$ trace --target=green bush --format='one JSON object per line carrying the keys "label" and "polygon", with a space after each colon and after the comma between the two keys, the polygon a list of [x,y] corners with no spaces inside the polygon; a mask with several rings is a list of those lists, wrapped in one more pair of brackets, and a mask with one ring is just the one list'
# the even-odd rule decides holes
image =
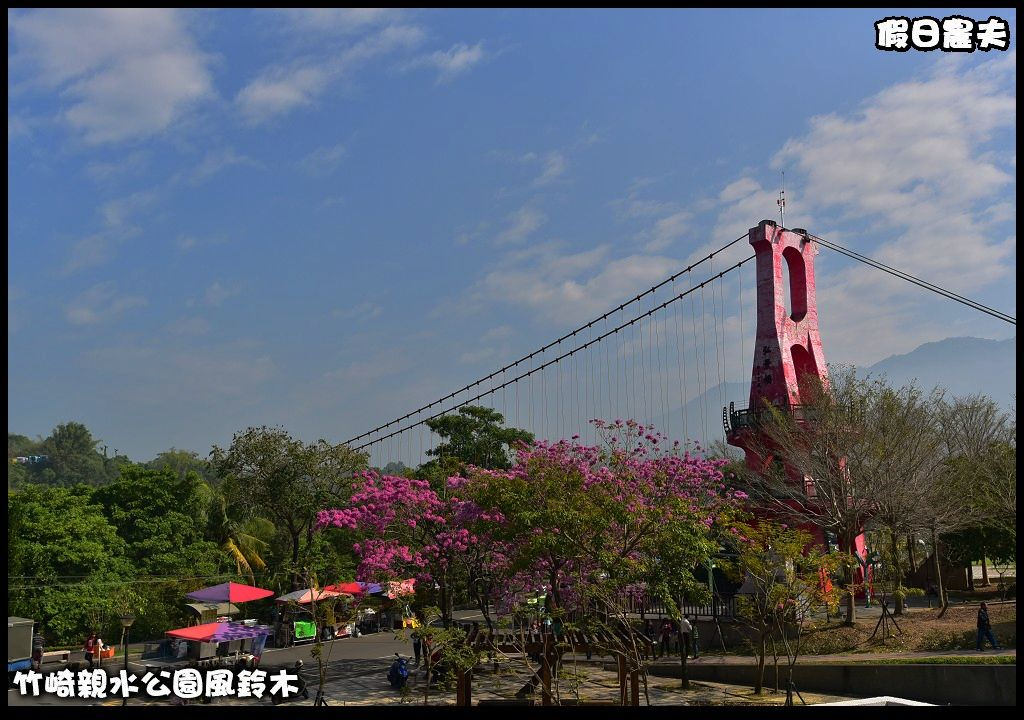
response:
{"label": "green bush", "polygon": [[806,633],[802,642],[801,648],[802,654],[813,655],[832,654],[853,651],[862,642],[855,630],[839,626],[835,626],[816,629]]}

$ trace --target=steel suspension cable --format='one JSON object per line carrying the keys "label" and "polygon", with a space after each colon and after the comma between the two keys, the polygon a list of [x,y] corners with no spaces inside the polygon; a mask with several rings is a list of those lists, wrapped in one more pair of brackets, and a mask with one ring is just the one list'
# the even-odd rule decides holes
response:
{"label": "steel suspension cable", "polygon": [[617,311],[621,310],[655,292],[678,277],[693,270],[693,269],[723,252],[747,236],[746,234],[733,240],[667,278],[587,323],[578,327],[555,340],[493,372],[463,387],[391,421],[347,440],[344,444],[349,445],[368,436],[376,433],[433,407],[493,378],[503,370],[509,370],[577,335]]}
{"label": "steel suspension cable", "polygon": [[844,255],[925,289],[929,290],[938,294],[1013,325],[1017,324],[1015,317],[958,294],[939,286],[887,265],[881,262],[835,243],[806,232],[807,238],[827,248],[831,249]]}
{"label": "steel suspension cable", "polygon": [[[543,380],[543,370],[555,363],[600,342],[626,328],[632,326],[655,313],[684,298],[697,290],[703,290],[708,284],[754,259],[753,255],[738,262],[701,283],[653,308],[609,330],[590,341],[576,347],[567,352],[509,380],[504,384],[511,384],[532,376],[536,372],[541,371]],[[354,447],[357,451],[383,441],[406,430],[447,414],[451,411],[470,404],[484,397],[488,393],[481,393],[476,396],[469,398],[450,408],[443,410],[389,434]]]}

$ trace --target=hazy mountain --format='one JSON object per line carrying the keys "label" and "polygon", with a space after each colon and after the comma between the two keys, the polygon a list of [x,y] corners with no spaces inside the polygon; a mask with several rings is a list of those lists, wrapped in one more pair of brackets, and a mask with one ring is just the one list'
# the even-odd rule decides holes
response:
{"label": "hazy mountain", "polygon": [[[900,386],[916,379],[918,386],[929,390],[936,385],[944,386],[952,395],[984,393],[1008,409],[1015,404],[1016,382],[1016,338],[1002,341],[963,337],[927,343],[906,354],[891,356],[860,371],[875,376],[884,376],[890,384]],[[723,439],[722,408],[733,401],[738,409],[747,407],[750,381],[723,383],[692,399],[685,406],[684,413],[680,413],[678,402],[672,409],[671,425],[662,414],[651,419],[662,433],[669,427],[673,438],[682,438],[683,415],[688,437],[699,440],[705,437],[705,423],[709,441]]]}
{"label": "hazy mountain", "polygon": [[943,386],[953,395],[984,393],[1006,408],[1015,405],[1016,383],[1016,338],[1001,341],[969,337],[959,337],[924,344],[907,354],[891,356],[867,368],[872,375],[884,375],[892,385],[902,385],[916,379],[919,386],[928,390],[937,384]]}

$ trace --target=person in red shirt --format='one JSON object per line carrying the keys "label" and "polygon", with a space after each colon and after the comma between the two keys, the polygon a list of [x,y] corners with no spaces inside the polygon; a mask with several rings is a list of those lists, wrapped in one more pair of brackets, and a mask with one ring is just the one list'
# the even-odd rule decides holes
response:
{"label": "person in red shirt", "polygon": [[90,671],[93,669],[93,658],[94,654],[97,650],[97,645],[98,641],[96,632],[92,632],[87,639],[83,647],[85,655],[85,659],[88,663]]}

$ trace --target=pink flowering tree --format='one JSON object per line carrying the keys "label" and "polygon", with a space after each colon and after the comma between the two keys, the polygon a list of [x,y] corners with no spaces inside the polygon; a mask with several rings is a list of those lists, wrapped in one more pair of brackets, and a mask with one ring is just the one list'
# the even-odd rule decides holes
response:
{"label": "pink flowering tree", "polygon": [[616,598],[656,597],[678,605],[684,599],[705,600],[706,586],[694,578],[693,571],[717,551],[719,534],[728,532],[744,495],[728,488],[721,472],[726,461],[705,458],[698,450],[684,451],[677,443],[669,445],[662,435],[633,421],[594,422],[603,435],[601,445],[585,446],[575,438],[554,443],[539,442],[518,452],[516,465],[505,471],[474,471],[465,488],[477,505],[499,512],[504,522],[495,528],[495,537],[508,543],[509,582],[503,586],[510,594],[526,588],[547,590],[549,608],[587,612]]}
{"label": "pink flowering tree", "polygon": [[425,480],[366,472],[357,478],[349,504],[345,508],[324,510],[317,515],[317,528],[336,527],[354,531],[359,539],[352,546],[360,561],[356,574],[361,580],[379,582],[414,576],[424,582],[438,583],[441,616],[447,628],[451,620],[453,582],[464,575],[467,559],[482,556],[480,532],[486,531],[487,513],[482,516],[475,505],[459,496],[457,479],[450,480],[450,487],[437,491]]}
{"label": "pink flowering tree", "polygon": [[505,596],[496,598],[500,606],[509,607],[530,594],[546,590],[548,612],[584,624],[599,623],[633,638],[631,655],[640,664],[642,640],[629,623],[629,607],[638,599],[659,599],[678,613],[683,601],[709,602],[708,586],[694,574],[714,556],[723,537],[731,537],[744,494],[728,488],[721,470],[727,461],[705,458],[698,448],[688,451],[634,421],[614,422],[593,421],[601,432],[602,442],[594,447],[580,444],[577,437],[553,443],[539,442],[518,451],[515,464],[508,470],[474,470],[463,488],[475,505],[500,515],[502,522],[494,526],[491,539],[505,543],[507,581],[494,589]]}

